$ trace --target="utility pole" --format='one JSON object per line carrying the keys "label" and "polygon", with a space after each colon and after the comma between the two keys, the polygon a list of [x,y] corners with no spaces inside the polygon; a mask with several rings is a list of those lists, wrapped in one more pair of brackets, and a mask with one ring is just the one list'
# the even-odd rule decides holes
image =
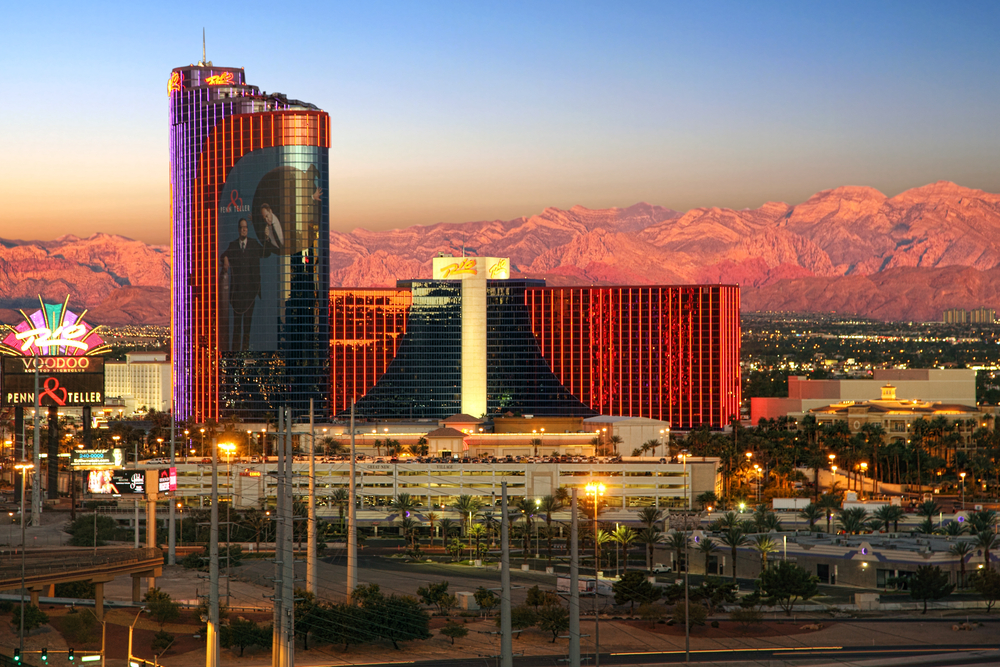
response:
{"label": "utility pole", "polygon": [[218,484],[218,451],[216,440],[213,436],[212,445],[211,464],[212,468],[211,479],[210,544],[210,580],[206,650],[206,667],[218,667],[220,658],[219,629],[219,554],[218,543],[219,539]]}
{"label": "utility pole", "polygon": [[315,442],[314,399],[310,398],[310,412],[309,416],[310,434],[309,475],[308,522],[307,531],[307,589],[310,594],[317,595],[317,565],[316,561],[317,547],[316,501],[315,496],[315,457],[316,451]]}
{"label": "utility pole", "polygon": [[579,572],[577,494],[577,488],[572,488],[571,493],[571,524],[570,547],[570,598],[569,609],[570,615],[569,624],[569,667],[580,667],[581,654],[580,637],[580,608],[579,585]]}
{"label": "utility pole", "polygon": [[[33,438],[33,479],[31,497],[31,526],[41,526],[41,499],[40,495],[41,487],[40,435],[40,424],[39,419],[40,403],[39,360],[35,357],[34,380],[34,406],[33,425],[34,429]],[[22,522],[24,518],[22,513]]]}
{"label": "utility pole", "polygon": [[500,626],[501,640],[501,667],[513,667],[511,599],[509,536],[507,490],[507,481],[502,481],[502,487],[501,548],[501,595],[500,608],[501,622]]}
{"label": "utility pole", "polygon": [[281,667],[282,639],[281,625],[283,620],[282,607],[282,582],[283,566],[282,562],[284,526],[282,510],[284,499],[284,448],[283,444],[284,430],[284,409],[279,409],[276,437],[277,463],[275,478],[275,529],[274,552],[275,573],[274,578],[272,642],[272,667]]}
{"label": "utility pole", "polygon": [[[176,565],[176,503],[173,497],[169,497],[168,532],[168,565]],[[170,468],[176,467],[175,444],[175,409],[172,402],[172,408],[170,414]]]}
{"label": "utility pole", "polygon": [[347,584],[346,588],[348,601],[352,599],[353,593],[357,586],[357,542],[356,519],[356,461],[355,438],[355,405],[352,400],[350,418],[350,439],[351,443],[350,450],[349,506],[348,511],[348,529],[347,542],[348,546],[347,561]]}
{"label": "utility pole", "polygon": [[294,553],[293,549],[294,539],[293,496],[293,465],[292,424],[291,409],[285,407],[285,448],[285,474],[283,514],[285,525],[282,561],[283,565],[282,584],[283,639],[283,661],[281,667],[294,667],[295,662],[294,655]]}

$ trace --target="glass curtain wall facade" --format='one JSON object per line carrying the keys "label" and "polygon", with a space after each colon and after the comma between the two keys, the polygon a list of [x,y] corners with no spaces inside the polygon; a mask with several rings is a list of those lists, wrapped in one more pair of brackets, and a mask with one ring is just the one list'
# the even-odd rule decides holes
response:
{"label": "glass curtain wall facade", "polygon": [[564,387],[584,403],[601,414],[651,418],[670,422],[674,428],[688,429],[702,425],[721,427],[738,414],[741,396],[739,362],[740,339],[739,286],[713,285],[709,286],[528,288],[525,296],[541,352]]}
{"label": "glass curtain wall facade", "polygon": [[332,389],[330,407],[333,414],[349,411],[351,403],[363,397],[384,373],[397,353],[406,329],[412,298],[410,291],[402,289],[335,289],[330,292],[331,364]]}
{"label": "glass curtain wall facade", "polygon": [[313,398],[321,415],[326,410],[329,382],[328,152],[330,136],[329,116],[312,105],[277,94],[268,95],[245,83],[243,70],[202,64],[174,69],[169,80],[171,173],[174,266],[172,315],[175,413],[200,422],[234,416],[246,419],[265,419],[281,405],[290,405],[300,418]]}

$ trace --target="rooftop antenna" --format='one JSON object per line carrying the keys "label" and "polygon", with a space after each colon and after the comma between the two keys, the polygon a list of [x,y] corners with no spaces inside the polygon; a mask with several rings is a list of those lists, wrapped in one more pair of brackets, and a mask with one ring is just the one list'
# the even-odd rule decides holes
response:
{"label": "rooftop antenna", "polygon": [[206,50],[205,29],[203,26],[203,50],[201,62],[199,62],[199,66],[211,66],[211,62],[207,61]]}

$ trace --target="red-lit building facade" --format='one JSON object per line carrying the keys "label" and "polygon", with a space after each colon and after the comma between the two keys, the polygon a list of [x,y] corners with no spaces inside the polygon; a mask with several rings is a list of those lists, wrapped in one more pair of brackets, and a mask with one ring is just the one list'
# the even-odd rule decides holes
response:
{"label": "red-lit building facade", "polygon": [[[547,287],[539,281],[489,280],[486,366],[490,415],[508,410],[503,399],[511,393],[503,372],[514,363],[537,369],[515,382],[534,387],[532,396],[512,410],[537,414],[601,414],[651,418],[669,422],[673,428],[686,429],[702,425],[722,428],[740,409],[740,351],[739,287],[734,285],[593,287]],[[447,372],[461,352],[454,329],[463,327],[461,293],[453,287],[459,280],[403,281],[397,289],[333,289],[330,298],[332,392],[330,404],[332,414],[344,415],[356,400],[363,416],[378,418],[431,417],[458,412],[448,397],[459,394],[462,372]],[[427,399],[434,395],[445,397],[438,413]],[[406,355],[407,344],[420,352]]]}

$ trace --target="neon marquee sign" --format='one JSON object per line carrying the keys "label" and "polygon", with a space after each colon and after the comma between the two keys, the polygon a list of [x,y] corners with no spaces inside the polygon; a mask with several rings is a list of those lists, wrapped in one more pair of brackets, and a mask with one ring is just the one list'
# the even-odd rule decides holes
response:
{"label": "neon marquee sign", "polygon": [[235,85],[235,80],[232,72],[224,72],[220,74],[208,76],[205,80],[206,85]]}
{"label": "neon marquee sign", "polygon": [[168,96],[174,92],[182,90],[182,80],[180,72],[173,72],[168,82]]}
{"label": "neon marquee sign", "polygon": [[84,321],[87,310],[78,315],[67,308],[68,296],[62,304],[47,304],[39,297],[41,308],[28,315],[24,311],[20,311],[24,320],[7,333],[0,345],[0,352],[20,356],[78,356],[94,354],[106,351],[107,345],[98,332],[100,327],[95,328]]}
{"label": "neon marquee sign", "polygon": [[447,279],[452,275],[466,274],[471,275],[477,275],[477,263],[475,258],[465,258],[460,263],[456,262],[442,267],[443,278]]}

